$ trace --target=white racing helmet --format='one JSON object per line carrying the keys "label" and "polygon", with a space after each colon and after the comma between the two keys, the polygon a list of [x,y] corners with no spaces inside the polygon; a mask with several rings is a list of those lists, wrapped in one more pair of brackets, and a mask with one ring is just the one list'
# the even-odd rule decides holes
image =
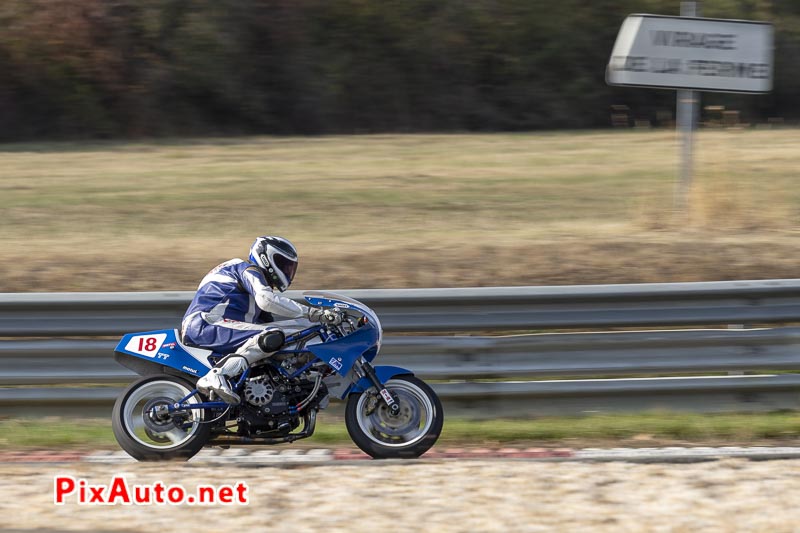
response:
{"label": "white racing helmet", "polygon": [[257,238],[252,246],[249,259],[263,271],[267,281],[273,289],[283,292],[290,286],[297,270],[298,258],[297,250],[291,242],[284,238],[276,236],[262,236]]}

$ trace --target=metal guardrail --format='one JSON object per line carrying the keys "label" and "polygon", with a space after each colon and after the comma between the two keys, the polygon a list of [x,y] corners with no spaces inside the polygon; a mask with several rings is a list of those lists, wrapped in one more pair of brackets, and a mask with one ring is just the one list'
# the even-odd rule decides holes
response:
{"label": "metal guardrail", "polygon": [[[800,327],[744,330],[690,330],[522,335],[496,337],[478,336],[386,337],[378,363],[408,367],[424,379],[433,380],[514,378],[556,376],[638,375],[663,373],[736,372],[771,369],[794,370],[800,368]],[[99,340],[0,341],[0,383],[7,385],[28,385],[82,383],[119,383],[131,381],[137,374],[118,364],[111,356],[116,342]]]}
{"label": "metal guardrail", "polygon": [[[447,416],[460,415],[473,418],[559,415],[598,412],[640,411],[648,409],[676,410],[697,412],[744,411],[750,412],[794,409],[798,408],[798,390],[800,386],[800,375],[783,375],[731,376],[684,378],[577,380],[544,381],[436,383],[432,385],[442,399]],[[18,389],[0,388],[0,409],[15,415],[38,414],[44,413],[81,416],[108,415],[114,401],[123,389],[118,387],[75,388],[32,387]]]}
{"label": "metal guardrail", "polygon": [[[614,327],[652,327],[753,323],[764,324],[800,322],[800,280],[781,280],[661,284],[443,289],[346,290],[339,293],[361,300],[377,312],[387,333],[459,331],[506,331],[524,329],[588,329]],[[0,294],[0,337],[41,336],[105,336],[177,326],[193,295],[189,292],[161,292],[157,293],[38,293]],[[289,297],[301,299],[301,291],[287,291]]]}
{"label": "metal guardrail", "polygon": [[[630,379],[488,382],[479,380],[560,376],[617,376],[762,370],[795,370],[800,368],[800,328],[782,327],[766,329],[686,330],[568,333],[499,336],[387,336],[379,363],[409,367],[426,380],[468,380],[434,385],[450,408],[501,409],[504,415],[656,407],[720,410],[731,409],[756,410],[797,407],[796,376],[732,376],[728,378]],[[663,327],[732,324],[782,324],[800,322],[800,280],[591,286],[337,291],[367,303],[377,311],[387,333],[497,332],[521,330]],[[146,293],[0,294],[0,338],[0,396],[0,409],[17,410],[25,406],[106,407],[120,390],[115,388],[62,388],[69,383],[125,383],[135,376],[110,357],[116,341],[91,338],[177,326],[193,292]],[[289,291],[288,296],[300,299],[301,293]]]}

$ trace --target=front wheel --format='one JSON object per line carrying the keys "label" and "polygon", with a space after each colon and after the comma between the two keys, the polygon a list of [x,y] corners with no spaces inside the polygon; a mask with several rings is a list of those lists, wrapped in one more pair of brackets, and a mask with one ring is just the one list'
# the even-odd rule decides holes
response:
{"label": "front wheel", "polygon": [[[211,430],[210,424],[204,423],[204,410],[199,409],[169,414],[164,408],[188,396],[194,387],[183,379],[165,375],[144,378],[130,385],[117,400],[113,409],[112,422],[113,432],[120,446],[130,455],[140,461],[175,460],[187,460],[198,452],[209,439]],[[197,394],[189,399],[187,403],[200,403]]]}
{"label": "front wheel", "polygon": [[385,387],[397,398],[400,408],[398,414],[393,415],[380,397],[367,391],[349,396],[345,412],[345,422],[349,435],[359,448],[376,459],[391,458],[417,458],[432,447],[440,435],[443,424],[443,411],[440,400],[432,389],[424,382],[416,377],[403,375],[394,377],[386,382]]}

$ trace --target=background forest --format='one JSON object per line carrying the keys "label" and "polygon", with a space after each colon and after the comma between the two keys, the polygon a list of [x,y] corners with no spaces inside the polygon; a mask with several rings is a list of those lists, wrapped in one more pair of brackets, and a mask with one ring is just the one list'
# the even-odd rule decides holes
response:
{"label": "background forest", "polygon": [[[603,74],[619,26],[629,13],[679,14],[679,0],[405,0],[398,2],[355,0],[3,0],[0,9],[0,140],[261,134],[336,134],[394,132],[508,131],[610,127],[611,105],[628,105],[632,117],[658,124],[673,119],[674,92],[608,87]],[[701,3],[703,16],[773,21],[776,29],[775,85],[773,93],[764,96],[704,95],[703,103],[727,105],[740,111],[742,120],[753,123],[779,118],[789,123],[800,116],[800,20],[800,3],[763,0],[708,0]]]}

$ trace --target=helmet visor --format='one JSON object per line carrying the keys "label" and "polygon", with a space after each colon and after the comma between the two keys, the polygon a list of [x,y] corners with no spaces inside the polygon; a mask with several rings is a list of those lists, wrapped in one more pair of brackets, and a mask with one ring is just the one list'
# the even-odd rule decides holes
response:
{"label": "helmet visor", "polygon": [[297,261],[291,259],[279,254],[275,254],[273,258],[274,266],[283,273],[287,280],[287,286],[291,283],[295,275],[297,268]]}

